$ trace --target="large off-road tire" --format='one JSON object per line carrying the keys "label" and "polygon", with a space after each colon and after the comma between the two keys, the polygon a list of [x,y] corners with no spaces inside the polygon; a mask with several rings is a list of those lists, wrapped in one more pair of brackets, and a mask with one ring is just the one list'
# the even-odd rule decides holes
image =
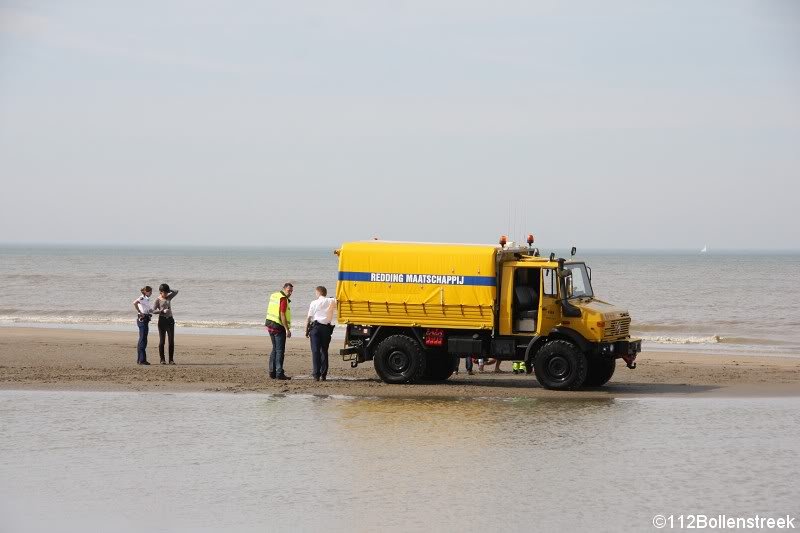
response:
{"label": "large off-road tire", "polygon": [[390,336],[383,340],[377,348],[373,359],[377,374],[384,382],[393,384],[412,383],[421,380],[426,367],[426,358],[419,343],[409,336],[399,334]]}
{"label": "large off-road tire", "polygon": [[427,351],[426,356],[426,365],[423,378],[428,381],[445,381],[454,373],[455,369],[459,362],[458,356],[452,355],[442,352]]}
{"label": "large off-road tire", "polygon": [[588,365],[585,355],[573,344],[564,340],[553,340],[548,342],[539,350],[534,359],[534,369],[537,380],[544,388],[556,390],[574,390],[580,388],[584,383],[587,375]]}
{"label": "large off-road tire", "polygon": [[600,387],[609,381],[613,375],[616,367],[616,360],[612,358],[593,357],[588,360],[588,369],[586,379],[584,382],[584,387]]}

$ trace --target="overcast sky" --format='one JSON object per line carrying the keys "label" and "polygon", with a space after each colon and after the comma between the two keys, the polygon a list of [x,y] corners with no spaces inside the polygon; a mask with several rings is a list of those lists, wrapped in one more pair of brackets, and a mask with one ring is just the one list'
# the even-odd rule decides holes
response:
{"label": "overcast sky", "polygon": [[324,245],[377,236],[387,239],[493,243],[501,233],[534,234],[541,243],[591,248],[800,248],[800,2],[763,0],[574,2],[371,1],[299,2],[109,1],[27,2],[1,0],[0,15],[0,242],[147,244]]}

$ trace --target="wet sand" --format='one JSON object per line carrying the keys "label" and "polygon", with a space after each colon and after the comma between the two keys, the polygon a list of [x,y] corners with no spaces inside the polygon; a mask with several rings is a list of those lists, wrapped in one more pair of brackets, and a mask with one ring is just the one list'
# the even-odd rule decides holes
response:
{"label": "wet sand", "polygon": [[308,340],[303,338],[288,339],[285,367],[292,381],[270,380],[266,374],[269,340],[267,336],[189,335],[176,331],[176,366],[158,365],[157,334],[150,333],[148,351],[149,367],[135,365],[137,332],[108,332],[29,328],[0,328],[0,389],[157,391],[208,391],[344,395],[364,397],[515,397],[572,398],[686,396],[800,396],[800,357],[726,356],[671,352],[646,352],[640,355],[637,369],[629,370],[620,361],[613,379],[602,388],[572,392],[557,392],[543,389],[533,376],[513,375],[510,361],[502,364],[503,373],[495,374],[488,366],[485,373],[469,376],[463,371],[443,384],[387,385],[377,380],[372,363],[365,363],[354,369],[337,354],[341,341],[332,342],[328,382],[314,382],[310,376],[311,361]]}

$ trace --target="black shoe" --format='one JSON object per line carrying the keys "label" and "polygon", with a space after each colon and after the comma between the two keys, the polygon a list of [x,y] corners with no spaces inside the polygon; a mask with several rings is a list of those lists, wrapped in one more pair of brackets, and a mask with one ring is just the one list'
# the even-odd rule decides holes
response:
{"label": "black shoe", "polygon": [[288,376],[283,373],[279,375],[274,379],[283,380],[291,380],[291,377]]}
{"label": "black shoe", "polygon": [[150,363],[146,361],[143,362],[138,364],[143,365],[148,365],[149,367]]}
{"label": "black shoe", "polygon": [[160,364],[165,365],[166,363],[166,361],[162,359],[161,361],[160,359]]}
{"label": "black shoe", "polygon": [[169,365],[175,365],[175,364],[174,360],[170,360],[169,363]]}
{"label": "black shoe", "polygon": [[270,379],[276,379],[276,372],[272,371],[270,371],[269,374]]}
{"label": "black shoe", "polygon": [[320,381],[320,377],[318,376],[313,376],[314,381]]}
{"label": "black shoe", "polygon": [[322,375],[321,378],[322,381],[326,381],[326,375]]}

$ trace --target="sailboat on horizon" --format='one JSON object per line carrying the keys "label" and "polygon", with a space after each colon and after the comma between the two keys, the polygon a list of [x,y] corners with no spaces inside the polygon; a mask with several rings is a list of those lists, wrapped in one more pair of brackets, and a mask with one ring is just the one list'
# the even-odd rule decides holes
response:
{"label": "sailboat on horizon", "polygon": [[707,253],[708,250],[707,245],[704,245],[702,249],[701,248],[700,253]]}

